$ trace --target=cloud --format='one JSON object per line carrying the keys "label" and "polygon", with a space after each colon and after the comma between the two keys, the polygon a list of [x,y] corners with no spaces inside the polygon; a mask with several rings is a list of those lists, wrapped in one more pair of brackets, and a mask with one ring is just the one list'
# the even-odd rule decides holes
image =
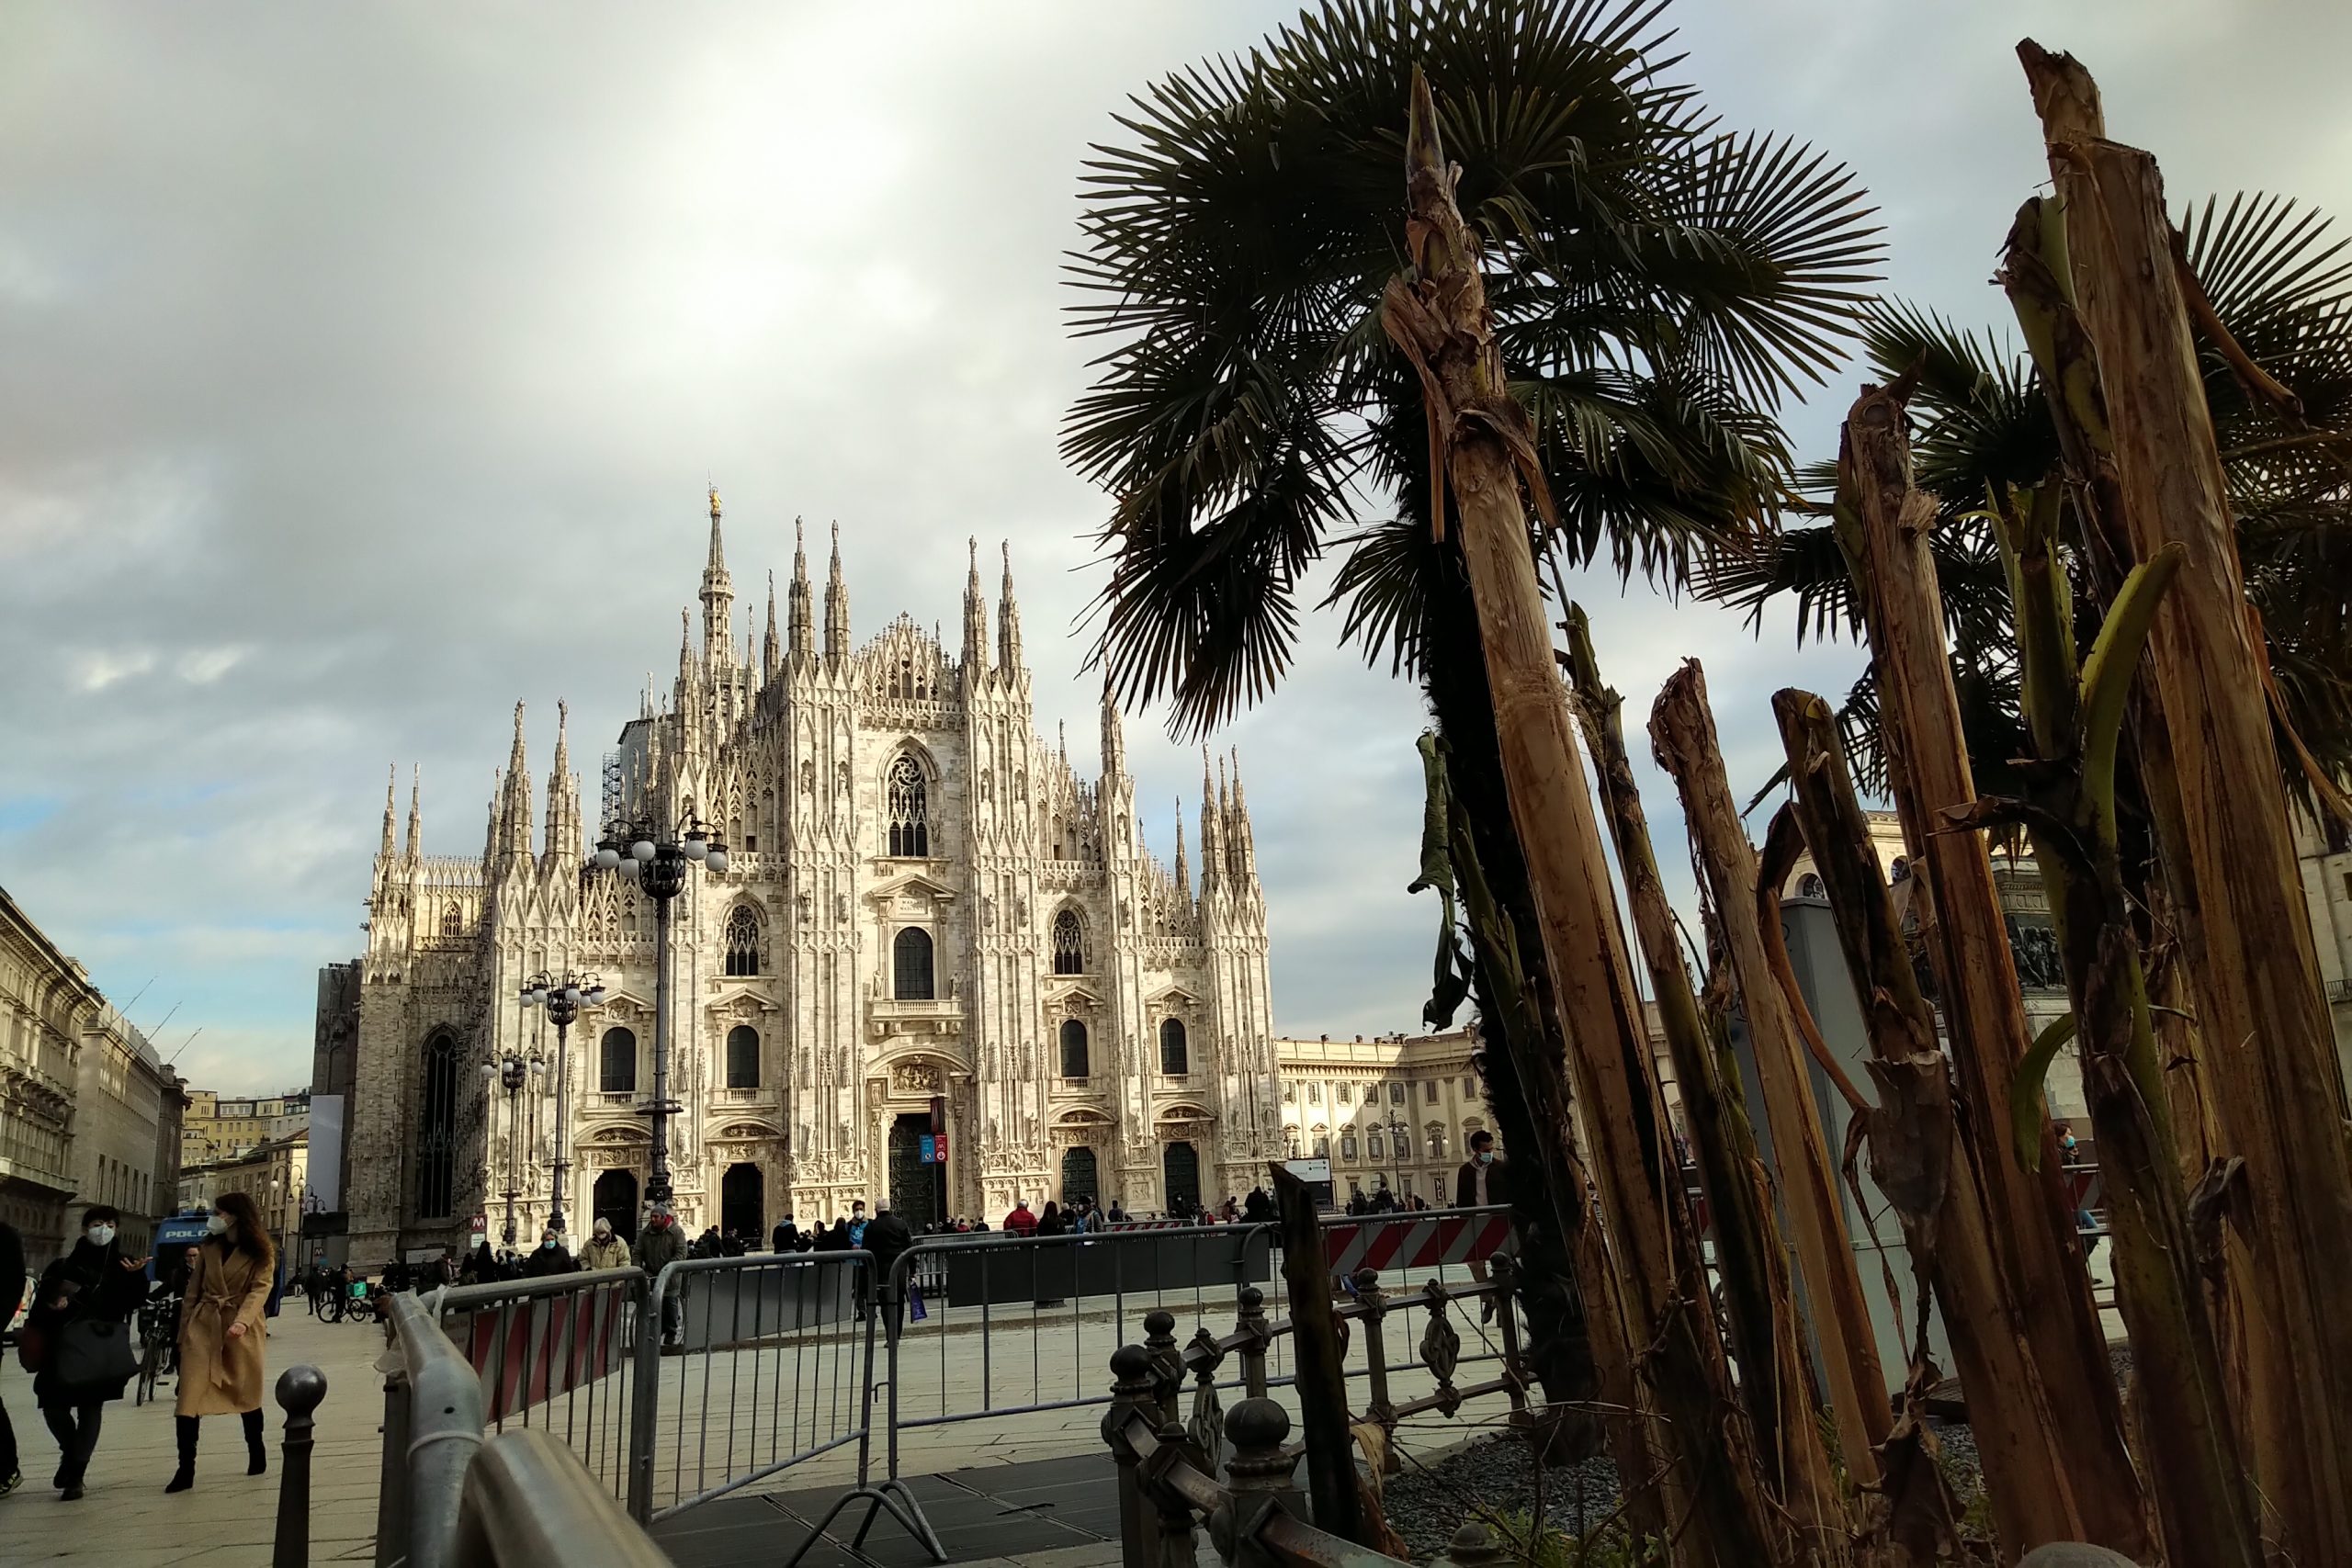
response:
{"label": "cloud", "polygon": [[[1094,347],[1067,337],[1060,259],[1075,240],[1079,161],[1152,78],[1257,40],[1287,7],[582,7],[481,13],[219,5],[198,13],[55,6],[14,19],[0,76],[0,881],[118,997],[157,978],[136,1015],[203,1029],[186,1062],[222,1089],[284,1088],[307,1073],[314,967],[355,953],[387,761],[423,764],[428,849],[475,850],[514,699],[529,700],[534,768],[546,768],[555,698],[571,701],[575,763],[589,773],[652,670],[666,682],[701,559],[705,480],[727,497],[730,567],[753,615],[766,568],[789,572],[794,519],[841,524],[860,637],[901,610],[954,628],[968,535],[1012,540],[1041,725],[1091,752],[1096,698],[1073,627],[1102,581],[1089,539],[1105,502],[1061,467],[1056,435]],[[2352,117],[2335,81],[2352,25],[2336,8],[2126,3],[1855,7],[1678,5],[1686,73],[1732,126],[1785,130],[1854,163],[1885,213],[1894,289],[1973,322],[1999,319],[1985,276],[2011,210],[2044,176],[2011,44],[2032,27],[2098,72],[2114,132],[2157,147],[2176,195],[2260,186],[2352,212]],[[1335,646],[1337,620],[1312,615],[1286,689],[1236,725],[1272,907],[1276,1023],[1299,1034],[1411,1028],[1422,1002],[1436,911],[1408,897],[1418,823],[1417,695]],[[1687,653],[1706,659],[1736,790],[1754,789],[1777,761],[1766,701],[1779,683],[1843,692],[1857,654],[1601,578],[1578,585],[1636,732],[1658,682]],[[1196,829],[1200,761],[1137,716],[1126,727],[1152,846],[1167,854],[1177,797]],[[1677,896],[1688,900],[1673,796],[1631,743]],[[1788,413],[1808,452],[1827,452],[1851,374]]]}

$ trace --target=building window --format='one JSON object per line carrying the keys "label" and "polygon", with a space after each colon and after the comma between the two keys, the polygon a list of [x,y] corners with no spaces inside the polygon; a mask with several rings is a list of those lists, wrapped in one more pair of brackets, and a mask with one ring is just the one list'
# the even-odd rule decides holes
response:
{"label": "building window", "polygon": [[1351,1102],[1351,1086],[1344,1081],[1334,1085],[1334,1105],[1346,1105]]}
{"label": "building window", "polygon": [[1433,1079],[1424,1081],[1424,1103],[1436,1104],[1441,1097],[1438,1083]]}
{"label": "building window", "polygon": [[893,942],[894,998],[899,1000],[932,1000],[935,996],[933,942],[928,931],[916,926],[900,929]]}
{"label": "building window", "polygon": [[1409,1173],[1399,1173],[1398,1179],[1400,1195],[1408,1201],[1414,1196],[1413,1179]]}
{"label": "building window", "polygon": [[761,1082],[760,1039],[757,1031],[747,1025],[738,1025],[729,1031],[726,1043],[727,1088],[738,1089],[756,1089]]}
{"label": "building window", "polygon": [[1392,1081],[1387,1085],[1389,1103],[1400,1106],[1406,1102],[1406,1087],[1402,1081]]}
{"label": "building window", "polygon": [[1283,1082],[1282,1091],[1283,1103],[1293,1104],[1296,1102],[1297,1095],[1296,1084],[1288,1082]]}
{"label": "building window", "polygon": [[1442,1160],[1446,1157],[1447,1138],[1444,1127],[1434,1123],[1426,1128],[1430,1158]]}
{"label": "building window", "polygon": [[454,901],[445,906],[441,922],[441,934],[445,936],[457,936],[462,933],[462,915],[459,906]]}
{"label": "building window", "polygon": [[1329,1155],[1329,1139],[1326,1129],[1319,1126],[1314,1130],[1313,1145],[1313,1157],[1328,1158]]}
{"label": "building window", "polygon": [[600,1043],[600,1089],[605,1093],[633,1093],[636,1089],[638,1053],[636,1037],[630,1029],[615,1026],[605,1031]]}
{"label": "building window", "polygon": [[888,855],[899,858],[926,858],[929,854],[926,782],[922,769],[912,757],[902,754],[893,762],[887,776],[887,806],[888,820]]}
{"label": "building window", "polygon": [[739,905],[729,913],[724,931],[724,974],[729,976],[756,976],[762,970],[762,935],[760,919],[755,910],[748,905]]}
{"label": "building window", "polygon": [[1369,1157],[1375,1161],[1385,1159],[1385,1144],[1382,1132],[1375,1127],[1366,1133],[1366,1145]]}
{"label": "building window", "polygon": [[1306,1086],[1306,1097],[1308,1103],[1321,1103],[1322,1096],[1321,1090],[1322,1087],[1319,1080],[1310,1080]]}
{"label": "building window", "polygon": [[1084,1079],[1090,1077],[1088,1032],[1083,1022],[1073,1018],[1064,1021],[1058,1032],[1061,1077],[1071,1079]]}
{"label": "building window", "polygon": [[1079,975],[1085,972],[1081,928],[1074,911],[1064,908],[1056,916],[1052,926],[1051,940],[1053,973],[1057,975]]}
{"label": "building window", "polygon": [[1295,1159],[1299,1157],[1300,1137],[1298,1129],[1295,1126],[1285,1126],[1283,1130],[1283,1137],[1285,1157]]}
{"label": "building window", "polygon": [[1186,1076],[1189,1072],[1189,1054],[1186,1030],[1182,1021],[1174,1018],[1165,1019],[1159,1028],[1160,1065],[1162,1073],[1169,1076]]}
{"label": "building window", "polygon": [[456,1104],[458,1076],[455,1039],[445,1033],[437,1033],[426,1042],[424,1054],[418,1170],[417,1213],[420,1219],[447,1218],[452,1212],[456,1145]]}
{"label": "building window", "polygon": [[1462,1082],[1462,1091],[1464,1098],[1475,1099],[1477,1093],[1476,1076],[1464,1074]]}
{"label": "building window", "polygon": [[1358,1158],[1359,1149],[1357,1134],[1352,1128],[1343,1129],[1340,1139],[1341,1155],[1343,1159],[1352,1162]]}
{"label": "building window", "polygon": [[1817,874],[1808,873],[1800,878],[1797,888],[1797,897],[1812,899],[1826,898],[1826,888],[1822,878]]}

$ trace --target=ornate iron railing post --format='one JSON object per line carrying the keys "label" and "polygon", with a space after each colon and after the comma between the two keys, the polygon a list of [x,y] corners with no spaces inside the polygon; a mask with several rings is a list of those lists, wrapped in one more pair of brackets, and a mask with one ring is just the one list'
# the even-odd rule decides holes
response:
{"label": "ornate iron railing post", "polygon": [[1279,1512],[1303,1518],[1304,1508],[1294,1481],[1299,1456],[1284,1452],[1292,1420],[1283,1406],[1261,1395],[1238,1402],[1228,1416],[1227,1428],[1234,1447],[1228,1468],[1229,1501],[1209,1519],[1211,1537],[1220,1555],[1233,1568],[1283,1568],[1279,1558],[1261,1541],[1260,1534],[1268,1517]]}
{"label": "ornate iron railing post", "polygon": [[1272,1331],[1265,1314],[1263,1291],[1251,1284],[1241,1291],[1237,1331],[1250,1337],[1240,1349],[1246,1394],[1252,1399],[1264,1399],[1267,1394],[1266,1361]]}
{"label": "ornate iron railing post", "polygon": [[1227,1355],[1216,1336],[1204,1325],[1197,1330],[1185,1357],[1195,1379],[1192,1412],[1187,1423],[1188,1438],[1196,1460],[1204,1472],[1215,1478],[1223,1467],[1225,1418],[1216,1384],[1216,1376]]}
{"label": "ornate iron railing post", "polygon": [[1195,1568],[1197,1547],[1193,1506],[1174,1483],[1170,1472],[1179,1468],[1195,1468],[1186,1429],[1182,1421],[1170,1414],[1157,1431],[1158,1447],[1140,1472],[1148,1505],[1157,1514],[1156,1552],[1151,1568]]}
{"label": "ornate iron railing post", "polygon": [[1508,1384],[1507,1395],[1511,1404],[1511,1424],[1521,1425],[1529,1418],[1525,1389],[1531,1380],[1529,1371],[1521,1358],[1516,1302],[1520,1288],[1516,1258],[1499,1253],[1490,1261],[1495,1313],[1502,1343],[1502,1371]]}
{"label": "ornate iron railing post", "polygon": [[1159,1407],[1153,1418],[1154,1429],[1181,1419],[1180,1404],[1183,1374],[1182,1357],[1174,1335],[1175,1320],[1171,1312],[1157,1308],[1144,1317],[1145,1338],[1144,1348],[1151,1359],[1155,1397]]}
{"label": "ornate iron railing post", "polygon": [[309,1551],[310,1493],[315,1411],[328,1390],[323,1373],[314,1366],[298,1365],[284,1371],[275,1387],[276,1401],[286,1412],[279,1495],[271,1568],[307,1568]]}
{"label": "ornate iron railing post", "polygon": [[1155,1371],[1150,1353],[1141,1346],[1128,1345],[1114,1352],[1110,1361],[1114,1376],[1112,1401],[1100,1427],[1116,1466],[1123,1568],[1159,1568],[1157,1506],[1147,1501],[1138,1470],[1138,1456],[1126,1432],[1130,1419],[1139,1415],[1148,1421],[1156,1421]]}
{"label": "ornate iron railing post", "polygon": [[1369,1267],[1358,1269],[1351,1277],[1357,1299],[1362,1304],[1365,1338],[1364,1350],[1370,1395],[1364,1416],[1380,1426],[1390,1439],[1385,1448],[1383,1470],[1393,1474],[1400,1466],[1394,1450],[1395,1407],[1390,1393],[1385,1330],[1387,1300],[1375,1269]]}

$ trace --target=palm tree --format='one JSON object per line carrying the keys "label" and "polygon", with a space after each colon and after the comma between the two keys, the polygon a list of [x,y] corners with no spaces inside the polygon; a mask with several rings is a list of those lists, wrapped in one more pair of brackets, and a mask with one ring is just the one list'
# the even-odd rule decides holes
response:
{"label": "palm tree", "polygon": [[[1721,547],[1767,525],[1791,476],[1775,413],[1781,397],[1836,367],[1877,250],[1862,194],[1843,167],[1783,138],[1723,131],[1674,67],[1661,1],[1328,0],[1243,57],[1212,60],[1151,85],[1122,118],[1129,144],[1098,148],[1084,175],[1084,248],[1072,258],[1076,330],[1108,339],[1096,382],[1069,416],[1065,455],[1113,495],[1097,656],[1130,706],[1167,699],[1174,732],[1202,732],[1272,692],[1298,637],[1300,580],[1330,545],[1347,549],[1330,600],[1364,656],[1423,684],[1502,928],[1470,929],[1474,963],[1458,965],[1451,930],[1442,944],[1436,1024],[1475,987],[1496,1121],[1511,1148],[1568,1157],[1527,1115],[1518,1061],[1563,1062],[1565,1043],[1549,992],[1521,846],[1512,833],[1474,611],[1457,546],[1431,536],[1428,428],[1419,381],[1381,328],[1382,290],[1407,265],[1400,182],[1409,81],[1417,64],[1430,77],[1446,150],[1462,166],[1458,202],[1482,244],[1498,340],[1560,518],[1536,546],[1569,567],[1600,561],[1678,584],[1695,548]],[[1577,1215],[1521,1191],[1538,1370],[1554,1402],[1590,1398],[1593,1376],[1567,1261]],[[1532,1049],[1511,1049],[1511,1029],[1542,1032]]]}
{"label": "palm tree", "polygon": [[[2213,198],[2182,216],[2183,251],[2229,338],[2296,402],[2289,407],[2250,383],[2210,331],[2199,335],[2205,390],[2222,447],[2249,596],[2268,637],[2280,766],[2290,792],[2307,807],[2352,775],[2352,257],[2324,215],[2276,197],[2238,196],[2224,205]],[[1931,541],[1971,755],[1990,794],[2027,794],[2003,775],[2010,760],[2027,754],[2009,584],[1987,503],[2052,482],[2064,468],[2057,433],[2036,369],[2023,347],[1994,332],[1967,331],[1913,304],[1872,306],[1862,333],[1868,359],[1886,379],[1917,369],[1919,387],[1912,400],[1917,485],[1940,502]],[[1733,541],[1712,554],[1697,573],[1701,592],[1757,614],[1777,598],[1792,600],[1799,636],[1862,636],[1861,612],[1832,522]],[[1859,783],[1883,793],[1873,671],[1864,671],[1840,713]],[[1801,481],[1821,514],[1831,511],[1836,464],[1808,465]],[[2079,606],[2101,602],[2080,580],[2085,559],[2070,552]],[[2086,649],[2098,626],[2088,619],[2077,629]],[[2080,537],[2070,518],[2062,537]]]}

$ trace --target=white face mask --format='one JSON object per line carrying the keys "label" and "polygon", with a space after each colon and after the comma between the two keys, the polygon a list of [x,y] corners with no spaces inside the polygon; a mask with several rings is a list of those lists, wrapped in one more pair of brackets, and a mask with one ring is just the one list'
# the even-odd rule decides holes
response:
{"label": "white face mask", "polygon": [[227,1215],[216,1212],[207,1218],[207,1229],[209,1234],[215,1235],[224,1235],[228,1231],[231,1223]]}
{"label": "white face mask", "polygon": [[111,1245],[117,1234],[117,1228],[111,1224],[101,1224],[89,1226],[85,1234],[93,1245],[102,1248]]}
{"label": "white face mask", "polygon": [[595,1228],[594,1236],[599,1241],[610,1241],[613,1233],[608,1225],[600,1225]]}

